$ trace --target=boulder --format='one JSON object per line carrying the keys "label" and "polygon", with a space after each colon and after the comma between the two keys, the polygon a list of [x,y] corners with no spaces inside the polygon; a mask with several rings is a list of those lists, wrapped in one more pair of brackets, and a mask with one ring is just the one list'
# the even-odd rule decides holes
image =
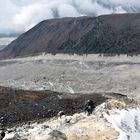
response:
{"label": "boulder", "polygon": [[67,136],[63,133],[57,130],[53,130],[48,134],[48,138],[45,140],[67,140]]}
{"label": "boulder", "polygon": [[70,121],[71,124],[74,124],[81,120],[85,118],[83,114],[79,114],[77,113],[73,115],[71,120]]}
{"label": "boulder", "polygon": [[1,140],[5,137],[5,133],[3,129],[1,129],[0,132],[0,140]]}
{"label": "boulder", "polygon": [[60,118],[64,115],[65,115],[64,111],[60,111],[59,113],[58,111],[58,117],[60,117]]}
{"label": "boulder", "polygon": [[15,134],[7,136],[2,140],[21,140],[21,138],[18,134]]}

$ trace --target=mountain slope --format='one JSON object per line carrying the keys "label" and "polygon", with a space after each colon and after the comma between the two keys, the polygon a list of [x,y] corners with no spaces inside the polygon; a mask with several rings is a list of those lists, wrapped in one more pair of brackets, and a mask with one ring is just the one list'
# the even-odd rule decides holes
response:
{"label": "mountain slope", "polygon": [[15,126],[9,129],[9,127],[6,132],[6,136],[3,140],[9,140],[8,138],[12,139],[17,136],[21,139],[40,140],[53,140],[51,139],[62,140],[78,140],[76,139],[85,140],[139,140],[140,138],[140,133],[139,131],[140,127],[139,122],[140,124],[140,107],[136,104],[130,99],[124,98],[120,98],[122,99],[111,99],[107,100],[103,103],[101,105],[97,106],[93,112],[94,113],[89,116],[87,116],[84,112],[78,113],[76,113],[72,115],[64,115],[61,117],[54,117],[50,119],[45,119],[41,121],[34,122],[30,122],[23,124],[19,124],[18,126],[14,125]]}
{"label": "mountain slope", "polygon": [[71,18],[55,19],[43,21],[27,32],[23,34],[17,39],[7,46],[4,50],[0,51],[0,59],[8,58],[21,57],[25,56],[36,55],[44,52],[49,53],[66,53],[71,54],[75,53],[79,54],[100,53],[114,53],[121,54],[140,53],[140,13],[136,14],[122,14],[110,15],[95,17],[85,17]]}
{"label": "mountain slope", "polygon": [[46,90],[39,91],[21,90],[5,87],[0,87],[0,108],[1,106],[0,113],[0,124],[4,126],[10,126],[14,124],[19,124],[25,122],[32,121],[36,121],[45,118],[51,118],[55,116],[61,111],[63,111],[68,115],[76,113],[83,111],[83,108],[87,100],[90,99],[94,101],[96,101],[96,105],[99,105],[109,99],[127,98],[126,97],[128,96],[117,93],[97,93],[83,94],[77,93],[73,94],[61,92],[62,93]]}

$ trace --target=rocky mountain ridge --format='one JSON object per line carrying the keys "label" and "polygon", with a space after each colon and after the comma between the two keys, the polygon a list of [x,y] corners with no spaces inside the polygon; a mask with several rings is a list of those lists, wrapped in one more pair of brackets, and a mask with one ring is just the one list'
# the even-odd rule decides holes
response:
{"label": "rocky mountain ridge", "polygon": [[103,103],[96,107],[96,108],[93,113],[89,116],[87,116],[84,112],[80,113],[76,113],[72,115],[64,115],[60,117],[55,117],[48,120],[44,120],[43,122],[39,122],[27,123],[23,125],[21,125],[15,126],[11,128],[7,128],[6,133],[4,140],[18,139],[19,140],[45,140],[50,140],[54,139],[59,140],[69,140],[67,139],[74,140],[78,140],[76,139],[85,140],[119,140],[139,140],[140,136],[139,130],[140,128],[139,124],[140,120],[139,115],[140,115],[139,110],[140,110],[139,106],[135,104],[133,100],[126,98],[119,98],[117,99],[111,99],[107,100]]}
{"label": "rocky mountain ridge", "polygon": [[0,59],[12,58],[17,57],[22,57],[36,55],[43,53],[51,53],[53,54],[60,53],[75,54],[73,53],[80,54],[105,53],[114,54],[140,54],[140,13],[136,13],[134,14],[117,14],[107,15],[96,17],[87,17],[67,18],[47,20],[43,21],[31,29],[20,36],[5,48],[4,50],[0,51]]}

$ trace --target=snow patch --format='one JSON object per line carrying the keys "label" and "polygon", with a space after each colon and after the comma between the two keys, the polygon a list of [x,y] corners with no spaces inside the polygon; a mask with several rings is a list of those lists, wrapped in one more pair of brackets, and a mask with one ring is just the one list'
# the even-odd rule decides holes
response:
{"label": "snow patch", "polygon": [[68,86],[68,89],[70,93],[75,93],[73,89],[72,88]]}
{"label": "snow patch", "polygon": [[104,113],[104,117],[106,118],[108,122],[110,122],[113,126],[120,134],[119,138],[117,139],[120,140],[140,140],[140,108],[134,108],[132,109],[113,110],[108,113],[110,114]]}

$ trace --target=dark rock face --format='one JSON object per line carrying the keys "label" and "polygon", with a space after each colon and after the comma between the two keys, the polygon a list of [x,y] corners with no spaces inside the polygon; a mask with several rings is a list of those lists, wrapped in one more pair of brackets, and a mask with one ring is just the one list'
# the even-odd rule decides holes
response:
{"label": "dark rock face", "polygon": [[135,54],[140,53],[140,13],[135,14],[122,14],[110,15],[95,17],[87,17],[69,18],[55,19],[43,21],[30,30],[23,34],[4,49],[4,50],[0,51],[0,59],[8,58],[28,56],[35,55],[45,52],[46,53],[50,53],[54,54],[59,53],[66,53],[71,54],[75,53],[80,54],[103,53],[120,54]]}
{"label": "dark rock face", "polygon": [[57,116],[58,112],[63,111],[64,111],[66,115],[75,113],[83,111],[83,105],[84,107],[86,101],[89,99],[93,100],[98,105],[102,103],[108,99],[113,97],[114,98],[123,97],[123,95],[110,93],[103,94],[105,93],[79,94],[75,94],[61,93],[50,91],[28,91],[12,89],[10,88],[0,87],[0,124],[4,125],[5,126],[24,122],[38,120],[38,119],[49,118],[56,116]]}

